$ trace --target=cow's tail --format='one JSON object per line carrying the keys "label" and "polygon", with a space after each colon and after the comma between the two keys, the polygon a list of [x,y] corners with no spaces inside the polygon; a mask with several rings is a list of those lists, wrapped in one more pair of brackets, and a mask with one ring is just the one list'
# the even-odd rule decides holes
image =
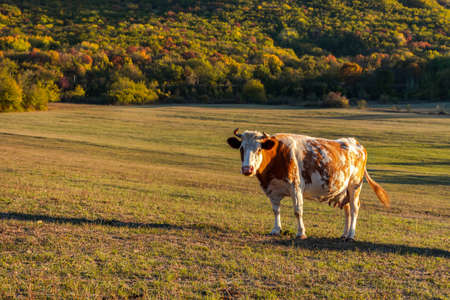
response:
{"label": "cow's tail", "polygon": [[385,207],[389,207],[390,206],[390,202],[389,197],[386,191],[377,183],[371,178],[367,171],[367,169],[365,169],[364,174],[367,181],[370,185],[380,201],[381,202],[382,202]]}

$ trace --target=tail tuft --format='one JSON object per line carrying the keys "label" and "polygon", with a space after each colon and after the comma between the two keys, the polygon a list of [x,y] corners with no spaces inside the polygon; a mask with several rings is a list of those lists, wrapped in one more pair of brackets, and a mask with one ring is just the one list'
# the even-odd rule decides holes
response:
{"label": "tail tuft", "polygon": [[377,183],[371,178],[367,171],[367,169],[366,168],[364,174],[366,179],[370,185],[380,201],[381,202],[382,202],[385,207],[390,207],[390,200],[388,195],[386,191]]}

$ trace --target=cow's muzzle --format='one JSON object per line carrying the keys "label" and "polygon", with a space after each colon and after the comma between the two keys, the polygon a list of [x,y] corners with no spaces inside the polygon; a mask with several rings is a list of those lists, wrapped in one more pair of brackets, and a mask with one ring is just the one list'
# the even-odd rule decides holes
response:
{"label": "cow's muzzle", "polygon": [[253,166],[243,166],[242,169],[242,174],[246,175],[244,176],[249,176],[253,174],[254,168]]}

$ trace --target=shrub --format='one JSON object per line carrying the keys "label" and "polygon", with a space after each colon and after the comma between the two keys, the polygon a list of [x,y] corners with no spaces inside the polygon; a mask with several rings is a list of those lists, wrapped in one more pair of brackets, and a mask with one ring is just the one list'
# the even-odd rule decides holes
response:
{"label": "shrub", "polygon": [[85,96],[85,90],[79,85],[77,85],[74,90],[70,90],[65,92],[64,94],[64,98],[69,99],[79,99]]}
{"label": "shrub", "polygon": [[367,108],[368,104],[366,100],[362,99],[361,99],[357,101],[357,106],[359,109],[363,109]]}
{"label": "shrub", "polygon": [[120,104],[145,104],[153,102],[157,100],[158,96],[156,92],[152,90],[148,89],[144,82],[139,82],[137,83],[130,79],[125,77],[119,77],[111,86],[108,92],[108,96],[112,98],[115,103]]}
{"label": "shrub", "polygon": [[60,100],[60,91],[56,84],[52,81],[44,80],[40,80],[36,78],[34,73],[30,72],[25,72],[19,79],[21,85],[23,89],[23,98],[22,105],[25,110],[46,110],[49,102],[55,102]]}
{"label": "shrub", "polygon": [[248,81],[244,84],[243,91],[243,96],[245,100],[250,101],[254,101],[260,103],[266,103],[267,99],[264,87],[260,80],[256,79],[252,79]]}
{"label": "shrub", "polygon": [[349,107],[349,100],[339,92],[329,92],[328,94],[324,96],[323,102],[323,106],[328,107],[337,107],[342,108]]}
{"label": "shrub", "polygon": [[45,90],[48,96],[48,102],[55,102],[60,101],[60,95],[61,97],[60,90],[56,84],[55,82],[46,80],[45,81],[41,81],[37,84],[40,84]]}
{"label": "shrub", "polygon": [[7,72],[0,72],[0,112],[19,111],[22,109],[22,91],[21,87],[17,84],[16,80]]}
{"label": "shrub", "polygon": [[45,87],[44,87],[42,83],[36,83],[38,84],[34,84],[29,88],[24,91],[23,104],[22,102],[23,107],[27,110],[46,110],[48,106],[49,98],[49,94]]}

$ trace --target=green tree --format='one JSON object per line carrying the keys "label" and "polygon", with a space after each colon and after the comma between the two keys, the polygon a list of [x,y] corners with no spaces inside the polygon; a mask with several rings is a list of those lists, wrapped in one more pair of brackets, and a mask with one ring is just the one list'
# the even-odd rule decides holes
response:
{"label": "green tree", "polygon": [[112,98],[116,104],[146,104],[151,103],[157,100],[158,96],[156,92],[152,90],[148,89],[144,82],[137,82],[137,83],[130,79],[125,77],[120,77],[112,84],[108,92],[108,96]]}
{"label": "green tree", "polygon": [[250,102],[265,103],[267,102],[267,99],[264,87],[260,80],[256,79],[252,79],[248,81],[244,84],[243,91],[243,95],[244,99]]}
{"label": "green tree", "polygon": [[46,110],[48,106],[49,99],[49,95],[48,91],[42,83],[38,83],[32,85],[28,88],[24,90],[23,100],[22,104],[25,110]]}
{"label": "green tree", "polygon": [[8,72],[4,71],[0,73],[0,112],[18,111],[22,110],[22,91],[21,87],[17,83],[16,81]]}

